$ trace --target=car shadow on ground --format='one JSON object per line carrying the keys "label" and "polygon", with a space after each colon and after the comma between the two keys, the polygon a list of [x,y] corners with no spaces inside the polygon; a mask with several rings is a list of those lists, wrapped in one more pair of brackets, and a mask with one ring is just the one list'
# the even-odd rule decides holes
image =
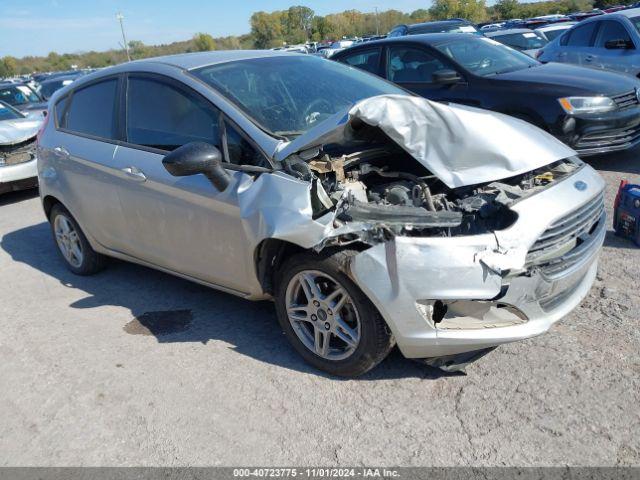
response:
{"label": "car shadow on ground", "polygon": [[[284,368],[340,380],[324,374],[307,365],[288,343],[277,322],[272,302],[252,302],[199,285],[155,270],[111,259],[106,270],[96,275],[87,277],[76,276],[67,270],[53,243],[48,223],[42,223],[4,234],[0,245],[14,261],[26,264],[58,280],[66,287],[80,290],[88,294],[83,298],[70,304],[71,308],[88,309],[106,306],[117,306],[127,308],[132,314],[131,322],[121,326],[127,334],[154,335],[159,343],[223,341],[231,345],[235,352]],[[395,349],[380,366],[358,379],[371,380],[410,378],[435,379],[443,376],[456,375],[406,359]]]}
{"label": "car shadow on ground", "polygon": [[629,249],[634,250],[640,248],[639,246],[634,243],[631,239],[622,237],[615,235],[614,231],[610,230],[606,232],[606,234],[604,242],[604,246],[607,247],[622,249]]}
{"label": "car shadow on ground", "polygon": [[32,189],[22,190],[18,191],[5,193],[0,196],[0,207],[3,206],[12,204],[31,199],[36,197],[40,194],[37,188]]}

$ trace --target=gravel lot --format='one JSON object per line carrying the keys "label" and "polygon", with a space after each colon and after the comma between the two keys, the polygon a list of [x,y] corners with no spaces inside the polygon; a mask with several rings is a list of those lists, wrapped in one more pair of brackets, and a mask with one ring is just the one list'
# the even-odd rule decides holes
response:
{"label": "gravel lot", "polygon": [[[98,276],[84,278],[71,275],[57,256],[38,199],[33,192],[0,196],[0,465],[146,465],[421,465],[640,465],[640,351],[639,311],[640,249],[608,232],[597,281],[583,305],[544,336],[502,347],[470,366],[466,375],[447,375],[407,360],[396,351],[373,372],[357,380],[330,379],[307,367],[289,346],[278,327],[271,304],[247,302],[153,270],[115,261]],[[640,183],[640,164],[637,151],[589,161],[608,179],[607,202],[610,208],[621,177]],[[150,331],[135,318],[159,321]],[[162,311],[175,311],[166,329],[166,315]]]}

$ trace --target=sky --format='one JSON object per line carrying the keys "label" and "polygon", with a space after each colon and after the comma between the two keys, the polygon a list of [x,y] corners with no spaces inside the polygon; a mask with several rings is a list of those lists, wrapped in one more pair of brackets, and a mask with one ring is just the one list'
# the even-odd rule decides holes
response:
{"label": "sky", "polygon": [[265,0],[104,0],[0,0],[0,57],[7,55],[18,57],[29,55],[45,55],[52,51],[60,53],[72,53],[93,50],[101,51],[119,47],[122,40],[116,13],[122,11],[127,40],[140,40],[147,44],[157,44],[189,39],[197,32],[209,33],[215,37],[248,33],[250,29],[249,18],[254,11],[269,11],[285,9],[292,5],[306,5],[320,15],[354,9],[365,12],[392,8],[407,12],[430,6],[431,0]]}

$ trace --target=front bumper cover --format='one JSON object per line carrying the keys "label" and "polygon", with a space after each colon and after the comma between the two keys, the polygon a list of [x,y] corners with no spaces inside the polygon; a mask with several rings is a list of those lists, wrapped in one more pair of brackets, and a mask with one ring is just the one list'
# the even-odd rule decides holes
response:
{"label": "front bumper cover", "polygon": [[[538,335],[544,332],[578,305],[587,294],[595,278],[598,257],[606,231],[606,223],[602,217],[577,263],[550,278],[540,270],[525,268],[527,252],[549,225],[601,194],[605,183],[592,168],[585,165],[575,174],[547,189],[512,206],[520,218],[508,230],[475,236],[433,238],[399,237],[368,249],[355,256],[351,265],[351,274],[360,287],[374,303],[388,323],[403,354],[409,358],[437,357],[478,350]],[[522,317],[520,321],[502,326],[444,329],[426,306],[436,302],[495,302],[510,307]],[[578,182],[586,183],[587,189],[580,191],[573,186]]]}
{"label": "front bumper cover", "polygon": [[561,139],[575,150],[582,156],[593,155],[626,150],[634,147],[640,143],[640,107],[634,107],[602,114],[566,116],[564,122],[566,132]]}
{"label": "front bumper cover", "polygon": [[12,165],[0,166],[0,193],[35,187],[38,185],[37,176],[37,159],[34,159],[27,162]]}

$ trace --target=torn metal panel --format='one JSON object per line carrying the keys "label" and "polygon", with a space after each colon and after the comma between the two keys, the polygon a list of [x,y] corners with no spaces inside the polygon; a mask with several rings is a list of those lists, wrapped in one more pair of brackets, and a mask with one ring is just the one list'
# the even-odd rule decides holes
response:
{"label": "torn metal panel", "polygon": [[309,182],[295,179],[288,175],[281,173],[260,175],[256,180],[247,175],[243,176],[242,184],[238,186],[238,203],[240,210],[240,217],[247,236],[253,245],[257,245],[261,240],[268,238],[283,239],[308,249],[321,242],[326,235],[326,226],[318,221],[313,220],[312,198],[310,194],[311,186]]}
{"label": "torn metal panel", "polygon": [[357,134],[352,127],[356,119],[368,125],[380,128],[384,133],[449,187],[453,188],[498,180],[524,173],[574,155],[574,151],[547,133],[528,123],[508,116],[471,107],[453,104],[447,105],[408,95],[382,95],[363,100],[347,110],[336,114],[292,141],[281,145],[275,155],[276,160],[283,160],[292,154],[329,143],[337,143],[351,139]]}

